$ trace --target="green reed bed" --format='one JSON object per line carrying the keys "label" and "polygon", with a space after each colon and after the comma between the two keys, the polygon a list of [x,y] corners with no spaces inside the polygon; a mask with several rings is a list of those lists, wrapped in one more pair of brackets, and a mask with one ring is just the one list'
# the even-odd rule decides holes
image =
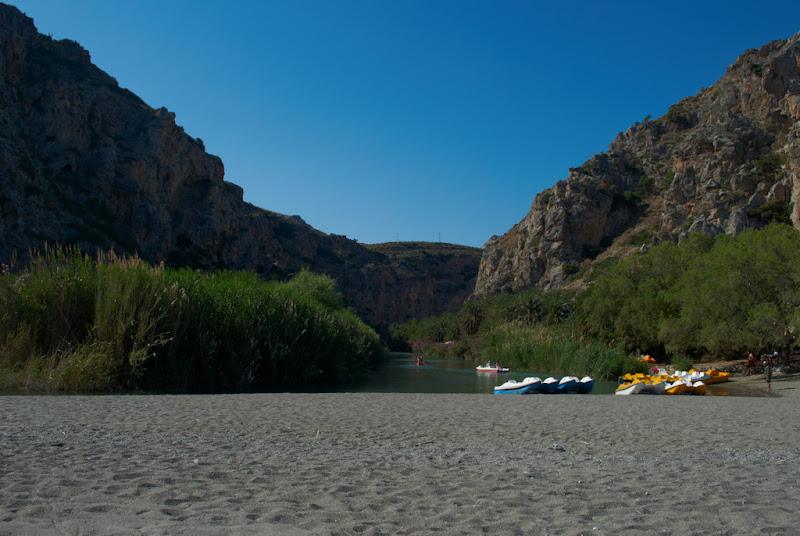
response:
{"label": "green reed bed", "polygon": [[252,273],[221,272],[210,274],[185,269],[177,270],[154,267],[138,259],[118,258],[111,254],[90,258],[74,251],[50,250],[37,255],[24,272],[0,275],[0,386],[35,389],[118,390],[138,389],[185,392],[231,392],[286,389],[307,390],[342,385],[364,374],[383,354],[376,334],[343,305],[332,279],[304,272],[288,283],[264,282]]}
{"label": "green reed bed", "polygon": [[595,339],[582,341],[569,324],[551,326],[506,324],[495,328],[489,333],[483,355],[484,359],[499,361],[505,366],[518,370],[534,371],[543,374],[567,374],[577,376],[590,376],[596,379],[612,380],[627,371],[637,371],[647,367],[632,357]]}

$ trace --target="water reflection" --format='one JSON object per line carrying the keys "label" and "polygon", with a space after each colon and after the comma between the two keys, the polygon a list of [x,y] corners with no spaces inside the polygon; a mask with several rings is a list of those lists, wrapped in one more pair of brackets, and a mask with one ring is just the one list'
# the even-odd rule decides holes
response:
{"label": "water reflection", "polygon": [[[344,391],[350,392],[423,393],[478,393],[489,394],[493,393],[494,387],[512,379],[519,381],[529,376],[538,376],[544,379],[550,375],[560,379],[560,376],[546,373],[512,372],[498,374],[476,372],[476,362],[457,360],[427,360],[427,365],[416,365],[416,359],[410,354],[393,354],[385,366],[372,373],[364,383]],[[593,394],[612,394],[616,387],[616,382],[596,382]]]}

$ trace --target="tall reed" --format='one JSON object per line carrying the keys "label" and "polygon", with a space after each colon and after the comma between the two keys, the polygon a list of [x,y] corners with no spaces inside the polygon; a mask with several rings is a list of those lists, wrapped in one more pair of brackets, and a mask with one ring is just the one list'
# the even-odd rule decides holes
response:
{"label": "tall reed", "polygon": [[335,299],[333,280],[307,273],[291,284],[264,282],[252,273],[219,272],[211,274],[185,269],[177,270],[151,266],[139,259],[100,254],[94,260],[75,251],[54,249],[35,256],[29,267],[19,273],[0,275],[0,383],[9,386],[55,389],[140,389],[187,392],[219,392],[318,388],[339,385],[364,373],[382,354],[377,335]]}
{"label": "tall reed", "polygon": [[30,350],[35,354],[57,354],[83,342],[87,334],[87,328],[92,322],[95,280],[92,260],[73,249],[58,248],[32,252],[29,268],[18,275],[6,272],[0,278],[0,333],[4,339],[21,335],[27,340]]}
{"label": "tall reed", "polygon": [[493,329],[488,336],[483,358],[493,361],[499,361],[504,365],[517,369],[533,371],[543,374],[548,373],[581,376],[587,375],[597,379],[613,379],[626,372],[638,371],[643,367],[635,358],[605,344],[598,340],[582,340],[568,323],[554,326],[506,324]]}

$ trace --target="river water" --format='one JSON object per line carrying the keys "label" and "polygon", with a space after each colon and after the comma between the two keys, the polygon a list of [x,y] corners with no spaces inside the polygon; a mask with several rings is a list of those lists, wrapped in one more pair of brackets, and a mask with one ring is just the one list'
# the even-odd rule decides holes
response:
{"label": "river water", "polygon": [[[476,372],[477,363],[463,360],[428,360],[426,365],[416,366],[416,359],[410,354],[392,354],[386,364],[372,373],[364,383],[341,390],[347,392],[425,393],[479,393],[492,394],[494,387],[512,379],[519,381],[529,376],[538,376],[543,379],[552,376],[558,378],[562,376],[545,373],[517,372],[499,373],[501,374]],[[612,394],[617,386],[617,382],[596,382],[592,394]]]}
{"label": "river water", "polygon": [[[480,363],[466,360],[427,360],[427,364],[418,366],[412,354],[392,353],[386,363],[372,373],[361,383],[332,391],[332,392],[397,393],[459,393],[490,394],[494,393],[494,387],[512,379],[519,381],[530,376],[537,376],[543,379],[552,376],[559,379],[561,375],[538,372],[513,371],[498,374],[478,372],[475,367]],[[613,394],[618,385],[617,381],[596,381],[592,394]],[[0,395],[59,395],[82,394],[73,392],[62,392],[4,391],[0,390]],[[709,386],[707,395],[729,395],[725,384]],[[735,396],[759,396],[759,394],[739,394]],[[116,393],[84,393],[95,395]],[[306,392],[301,390],[294,392]]]}

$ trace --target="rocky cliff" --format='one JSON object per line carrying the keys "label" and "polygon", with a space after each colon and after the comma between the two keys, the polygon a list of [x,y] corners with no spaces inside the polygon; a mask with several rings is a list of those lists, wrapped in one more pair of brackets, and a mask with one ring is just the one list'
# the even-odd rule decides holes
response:
{"label": "rocky cliff", "polygon": [[606,153],[596,155],[580,166],[569,170],[568,177],[536,196],[528,214],[502,237],[493,237],[485,244],[475,293],[476,297],[536,286],[547,289],[578,283],[594,259],[625,255],[665,240],[677,241],[688,233],[732,234],[776,220],[800,224],[800,206],[795,202],[800,194],[800,34],[786,40],[775,41],[743,53],[716,84],[674,104],[663,117],[642,122],[619,134]]}
{"label": "rocky cliff", "polygon": [[453,246],[450,251],[431,253],[421,265],[395,264],[390,251],[430,249],[419,245],[368,248],[344,237],[322,233],[298,218],[267,211],[244,202],[242,188],[225,180],[222,160],[205,152],[202,141],[186,134],[167,109],[153,109],[91,63],[89,53],[72,40],[55,41],[37,32],[32,20],[11,6],[0,5],[0,254],[3,263],[45,243],[76,244],[87,252],[99,248],[137,254],[150,261],[209,269],[223,268],[252,270],[266,277],[286,277],[304,267],[336,277],[348,303],[372,324],[384,324],[456,309],[473,290],[480,254],[479,249]]}

